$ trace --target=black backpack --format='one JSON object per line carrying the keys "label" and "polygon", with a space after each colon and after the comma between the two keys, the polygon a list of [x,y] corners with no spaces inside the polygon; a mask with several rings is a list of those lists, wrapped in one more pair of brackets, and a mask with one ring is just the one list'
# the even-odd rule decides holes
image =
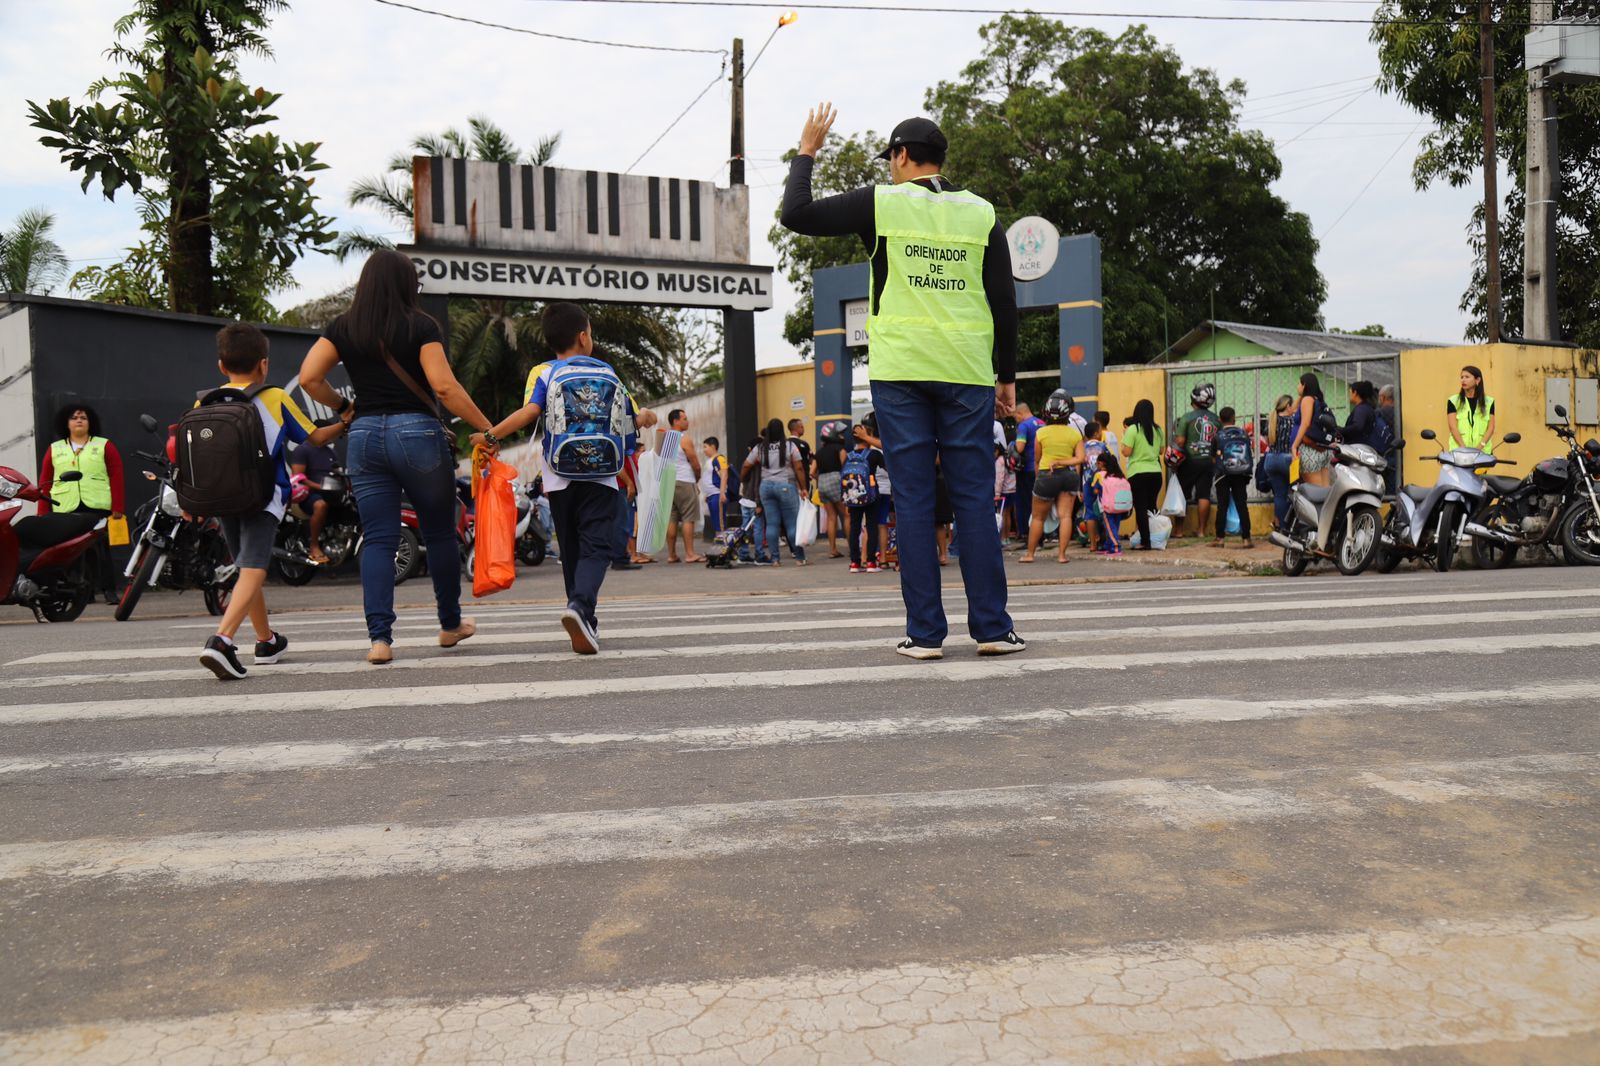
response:
{"label": "black backpack", "polygon": [[180,504],[188,514],[204,517],[240,516],[265,509],[274,496],[277,480],[276,464],[269,449],[255,397],[270,386],[261,384],[244,389],[225,387],[200,392],[197,405],[183,414],[176,425],[177,481],[174,487]]}

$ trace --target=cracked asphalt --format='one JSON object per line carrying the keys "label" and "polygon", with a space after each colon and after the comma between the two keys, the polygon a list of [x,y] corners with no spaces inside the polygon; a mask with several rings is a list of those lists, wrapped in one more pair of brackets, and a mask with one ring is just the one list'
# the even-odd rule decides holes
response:
{"label": "cracked asphalt", "polygon": [[827,560],[813,568],[727,575],[662,566],[609,583],[596,659],[564,653],[549,569],[523,572],[513,593],[476,604],[480,635],[448,653],[432,645],[425,589],[406,585],[395,667],[362,664],[357,588],[346,582],[268,591],[292,648],[285,661],[223,686],[194,664],[207,622],[181,597],[153,597],[135,622],[46,627],[0,616],[0,1062],[13,1063],[977,1063],[981,1062],[1586,1063],[1600,1059],[1600,571],[1520,568],[1504,572],[1133,581],[1130,567],[1062,568],[1115,583],[1021,584],[1011,591],[1025,656],[979,661],[961,628],[960,591],[947,590],[953,631],[943,663],[909,663],[892,655],[900,613],[893,575],[853,579]]}

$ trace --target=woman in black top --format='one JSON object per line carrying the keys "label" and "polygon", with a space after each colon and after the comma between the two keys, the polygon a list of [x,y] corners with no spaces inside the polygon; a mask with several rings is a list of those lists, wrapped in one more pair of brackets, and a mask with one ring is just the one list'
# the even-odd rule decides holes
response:
{"label": "woman in black top", "polygon": [[360,513],[365,543],[360,557],[363,598],[371,648],[366,659],[375,665],[391,662],[394,621],[394,560],[399,541],[402,492],[415,508],[426,546],[441,630],[438,644],[448,648],[473,635],[476,626],[460,612],[460,558],[456,530],[457,505],[453,436],[442,421],[441,405],[471,426],[487,430],[493,425],[455,378],[446,356],[439,324],[418,308],[419,279],[411,259],[396,250],[376,251],[364,265],[350,310],[331,322],[302,364],[299,383],[309,396],[341,412],[352,402],[327,385],[326,376],[336,363],[343,363],[355,389],[356,414],[350,428],[346,463]]}

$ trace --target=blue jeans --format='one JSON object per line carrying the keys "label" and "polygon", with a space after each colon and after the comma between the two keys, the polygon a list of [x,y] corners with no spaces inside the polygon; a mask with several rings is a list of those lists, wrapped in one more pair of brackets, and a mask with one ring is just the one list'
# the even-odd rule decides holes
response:
{"label": "blue jeans", "polygon": [[[757,511],[751,529],[751,539],[749,544],[741,545],[739,557],[742,561],[766,561],[765,541],[766,529],[765,517]],[[741,525],[750,520],[751,512],[756,510],[752,507],[746,507],[741,498]]]}
{"label": "blue jeans", "polygon": [[400,516],[402,491],[414,507],[420,523],[441,629],[453,629],[460,625],[461,562],[456,527],[457,502],[452,439],[436,418],[418,413],[359,416],[351,426],[347,451],[347,467],[358,506],[364,537],[360,568],[369,640],[391,642],[394,621],[394,560],[400,536]]}
{"label": "blue jeans", "polygon": [[796,532],[800,498],[796,484],[789,481],[763,480],[760,486],[760,496],[764,514],[771,558],[776,562],[780,557],[778,536],[780,532],[789,545],[793,557],[800,562],[805,560],[805,548],[796,546]]}
{"label": "blue jeans", "polygon": [[1273,492],[1275,517],[1278,528],[1286,527],[1290,503],[1290,489],[1289,476],[1292,458],[1288,452],[1269,452],[1261,460]]}
{"label": "blue jeans", "polygon": [[907,609],[907,636],[918,645],[940,646],[949,632],[941,598],[939,562],[934,529],[936,454],[943,473],[963,547],[959,560],[968,603],[968,633],[979,642],[1001,639],[1013,629],[1006,607],[1007,589],[1000,541],[993,514],[994,462],[992,433],[995,396],[994,387],[937,382],[873,381],[871,388],[888,468],[892,472],[902,595]]}

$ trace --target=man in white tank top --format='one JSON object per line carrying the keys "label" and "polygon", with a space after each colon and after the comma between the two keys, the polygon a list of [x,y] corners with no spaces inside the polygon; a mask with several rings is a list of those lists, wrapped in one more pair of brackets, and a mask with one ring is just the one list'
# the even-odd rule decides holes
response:
{"label": "man in white tank top", "polygon": [[[695,528],[700,514],[700,499],[697,485],[701,472],[701,463],[695,443],[686,433],[690,422],[684,409],[674,409],[668,413],[668,427],[682,433],[680,452],[676,459],[676,471],[673,502],[668,524],[667,541],[668,562],[702,563],[705,558],[694,551]],[[682,535],[683,553],[680,561],[677,548],[680,530]]]}

